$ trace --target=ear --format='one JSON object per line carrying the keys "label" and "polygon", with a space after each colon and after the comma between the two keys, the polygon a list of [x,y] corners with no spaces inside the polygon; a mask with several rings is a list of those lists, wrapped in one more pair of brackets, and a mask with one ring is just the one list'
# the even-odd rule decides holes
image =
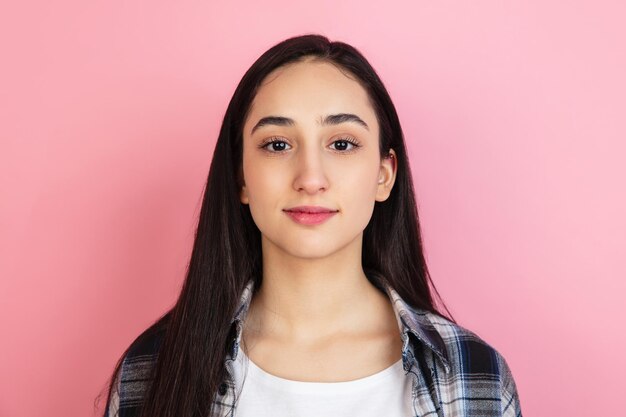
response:
{"label": "ear", "polygon": [[246,187],[244,184],[241,188],[240,193],[240,199],[241,203],[245,204],[249,204],[249,199]]}
{"label": "ear", "polygon": [[397,158],[394,150],[390,149],[388,155],[384,157],[381,161],[376,197],[376,201],[385,201],[389,196],[394,185],[397,172]]}
{"label": "ear", "polygon": [[239,192],[240,202],[243,204],[249,204],[249,199],[248,194],[245,183],[243,170],[243,166],[241,165],[240,164],[239,169],[237,175],[237,185],[242,184]]}

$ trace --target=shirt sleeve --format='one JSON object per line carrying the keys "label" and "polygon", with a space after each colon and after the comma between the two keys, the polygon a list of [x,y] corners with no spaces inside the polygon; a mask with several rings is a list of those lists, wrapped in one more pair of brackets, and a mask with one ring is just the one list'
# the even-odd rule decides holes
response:
{"label": "shirt sleeve", "polygon": [[509,366],[505,359],[502,355],[498,354],[498,358],[500,367],[501,389],[501,402],[502,408],[501,413],[503,417],[522,417],[520,401],[516,384]]}

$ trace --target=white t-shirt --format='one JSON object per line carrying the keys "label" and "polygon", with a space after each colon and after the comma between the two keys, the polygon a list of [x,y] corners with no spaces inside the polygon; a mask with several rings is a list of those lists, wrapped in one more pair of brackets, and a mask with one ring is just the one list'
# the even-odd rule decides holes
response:
{"label": "white t-shirt", "polygon": [[354,380],[342,382],[307,382],[285,379],[266,372],[251,361],[241,348],[233,364],[236,392],[239,393],[234,413],[236,417],[321,417],[325,416],[340,417],[356,416],[363,417],[404,417],[414,415],[411,411],[411,394],[412,384],[410,376],[405,376],[401,360],[375,374]]}

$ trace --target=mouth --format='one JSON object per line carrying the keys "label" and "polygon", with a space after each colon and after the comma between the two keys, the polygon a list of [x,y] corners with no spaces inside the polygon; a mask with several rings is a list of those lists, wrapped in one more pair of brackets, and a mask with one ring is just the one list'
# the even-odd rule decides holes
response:
{"label": "mouth", "polygon": [[297,223],[303,225],[319,225],[338,213],[338,210],[333,210],[328,208],[316,206],[301,206],[283,210],[292,220],[293,220]]}
{"label": "mouth", "polygon": [[319,213],[334,213],[339,211],[325,207],[319,206],[298,206],[296,207],[292,207],[283,210],[287,212],[298,213],[318,214]]}

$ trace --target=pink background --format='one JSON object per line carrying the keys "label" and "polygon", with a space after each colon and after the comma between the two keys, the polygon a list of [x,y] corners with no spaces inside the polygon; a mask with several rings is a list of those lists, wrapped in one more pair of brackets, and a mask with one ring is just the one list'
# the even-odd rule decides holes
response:
{"label": "pink background", "polygon": [[236,2],[90,1],[16,2],[0,13],[1,79],[0,238],[0,416],[94,416],[94,400],[125,346],[174,302],[185,271],[202,190],[225,105],[244,71],[266,48],[289,36],[315,31],[353,44],[367,56],[387,85],[399,111],[411,157],[429,264],[437,286],[460,323],[476,332],[506,356],[517,382],[525,416],[570,416],[615,415],[623,411],[625,324],[625,142],[626,75],[624,8],[619,2],[527,1],[384,1]]}

